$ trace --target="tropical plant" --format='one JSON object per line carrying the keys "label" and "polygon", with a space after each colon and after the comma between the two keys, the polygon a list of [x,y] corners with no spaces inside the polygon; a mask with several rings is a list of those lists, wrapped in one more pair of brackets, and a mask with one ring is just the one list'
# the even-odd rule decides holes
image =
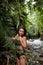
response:
{"label": "tropical plant", "polygon": [[[13,56],[14,58],[13,59],[14,59],[16,56],[15,56],[15,46],[11,40],[11,37],[15,36],[17,32],[17,30],[19,26],[23,25],[25,27],[28,34],[32,35],[33,36],[37,35],[39,31],[41,35],[43,34],[43,0],[0,0],[0,53],[5,52],[4,54],[6,55],[8,53],[10,52],[12,55],[14,55],[14,56]],[[10,54],[9,54],[10,57]],[[7,51],[7,53],[6,52]],[[6,53],[6,54],[5,53]],[[14,65],[14,64],[13,65]]]}

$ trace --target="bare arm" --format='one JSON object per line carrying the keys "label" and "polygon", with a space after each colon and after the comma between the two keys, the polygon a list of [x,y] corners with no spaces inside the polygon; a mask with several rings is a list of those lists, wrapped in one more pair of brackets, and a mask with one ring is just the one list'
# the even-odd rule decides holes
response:
{"label": "bare arm", "polygon": [[27,42],[26,37],[22,37],[24,38],[20,40],[21,42],[21,44],[24,50],[25,50],[25,49],[27,46]]}
{"label": "bare arm", "polygon": [[18,38],[18,33],[16,36],[11,38],[13,41],[17,40]]}

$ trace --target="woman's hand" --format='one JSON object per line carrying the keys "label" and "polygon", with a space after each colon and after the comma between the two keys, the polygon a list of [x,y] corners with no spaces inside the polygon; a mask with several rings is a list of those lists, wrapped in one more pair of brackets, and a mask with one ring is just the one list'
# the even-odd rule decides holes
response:
{"label": "woman's hand", "polygon": [[19,39],[21,43],[22,41],[22,37],[20,35]]}
{"label": "woman's hand", "polygon": [[28,46],[27,45],[26,37],[22,37],[24,38],[20,37],[19,39],[24,50],[26,50],[24,49]]}
{"label": "woman's hand", "polygon": [[17,34],[16,36],[11,38],[12,41],[13,39],[13,41],[18,39],[19,35]]}

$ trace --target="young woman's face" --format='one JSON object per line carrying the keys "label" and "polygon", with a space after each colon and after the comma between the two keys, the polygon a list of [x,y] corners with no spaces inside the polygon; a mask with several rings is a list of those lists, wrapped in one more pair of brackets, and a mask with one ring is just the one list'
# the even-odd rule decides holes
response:
{"label": "young woman's face", "polygon": [[22,29],[19,29],[19,35],[22,36],[24,35],[24,29],[20,28]]}

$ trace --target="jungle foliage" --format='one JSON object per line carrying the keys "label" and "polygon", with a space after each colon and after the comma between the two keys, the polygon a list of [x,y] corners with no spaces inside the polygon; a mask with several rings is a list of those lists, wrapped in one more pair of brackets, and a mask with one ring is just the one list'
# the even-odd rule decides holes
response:
{"label": "jungle foliage", "polygon": [[43,0],[0,0],[0,52],[7,50],[5,51],[10,52],[13,54],[15,54],[15,49],[14,51],[15,48],[13,43],[10,38],[16,35],[17,34],[17,30],[19,26],[23,25],[26,29],[27,33],[27,35],[34,36],[38,34],[39,31],[40,35],[43,35]]}

